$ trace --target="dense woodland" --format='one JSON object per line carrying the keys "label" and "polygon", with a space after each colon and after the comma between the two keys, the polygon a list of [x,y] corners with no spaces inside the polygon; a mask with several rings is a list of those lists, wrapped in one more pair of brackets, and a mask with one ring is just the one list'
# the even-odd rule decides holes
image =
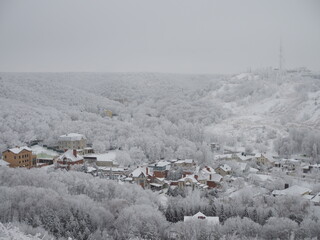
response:
{"label": "dense woodland", "polygon": [[[320,120],[320,83],[318,79],[297,73],[284,76],[280,79],[273,71],[267,69],[241,78],[237,76],[209,75],[149,74],[59,73],[0,73],[0,150],[2,151],[9,147],[20,146],[34,139],[43,139],[45,144],[54,145],[60,135],[72,132],[78,132],[84,134],[97,152],[120,148],[128,154],[121,155],[121,160],[125,165],[147,160],[152,161],[162,158],[193,158],[204,163],[211,159],[208,143],[214,141],[225,145],[239,147],[263,152],[273,150],[282,155],[303,154],[317,158],[320,147],[319,134]],[[115,116],[111,118],[107,117],[106,110],[111,110]]]}
{"label": "dense woodland", "polygon": [[[280,77],[271,70],[262,70],[244,77],[215,75],[142,74],[44,73],[0,73],[0,151],[19,145],[23,146],[31,140],[40,139],[50,146],[55,145],[60,135],[72,132],[84,134],[92,144],[96,152],[104,152],[110,149],[120,149],[116,159],[122,166],[132,166],[161,159],[192,158],[200,165],[215,165],[209,142],[217,142],[230,148],[242,148],[249,152],[270,151],[286,157],[296,154],[310,157],[313,162],[319,162],[320,144],[320,80],[297,72]],[[241,179],[232,184],[224,182],[221,190],[200,191],[176,190],[170,189],[165,197],[166,201],[161,201],[159,194],[132,184],[121,184],[109,180],[97,178],[83,172],[40,169],[11,169],[0,166],[0,239],[16,236],[22,239],[104,239],[169,239],[175,233],[183,239],[286,239],[290,237],[298,239],[320,238],[320,209],[304,198],[283,196],[275,198],[270,195],[271,190],[283,188],[285,176],[280,180],[263,187],[268,194],[255,195],[255,191],[244,191],[232,198],[225,193],[227,189],[234,187],[241,189],[246,183]],[[196,214],[199,210],[209,216],[219,216],[221,224],[213,226],[203,224],[183,222],[183,216]],[[258,187],[262,184],[252,179],[249,183]],[[106,109],[113,112],[113,118],[107,116]],[[314,190],[320,191],[320,184],[314,184]],[[170,178],[176,178],[174,173]]]}
{"label": "dense woodland", "polygon": [[[301,198],[284,196],[278,198],[262,196],[256,198],[251,196],[255,193],[245,192],[232,199],[226,201],[214,190],[208,192],[192,191],[185,192],[184,196],[168,196],[168,200],[165,205],[159,201],[158,193],[142,189],[139,185],[125,184],[119,184],[113,181],[96,178],[84,173],[73,171],[54,171],[48,172],[43,169],[12,169],[0,168],[0,219],[3,224],[9,223],[27,234],[39,234],[47,239],[51,236],[60,239],[71,237],[75,239],[132,239],[136,238],[151,239],[169,239],[171,232],[180,233],[183,239],[220,239],[224,236],[228,239],[235,239],[244,236],[248,239],[274,239],[278,237],[282,240],[294,235],[299,239],[320,237],[320,213],[319,207],[311,206],[309,201]],[[198,210],[208,215],[220,217],[221,225],[212,226],[203,224],[182,222],[183,216],[195,214]]]}

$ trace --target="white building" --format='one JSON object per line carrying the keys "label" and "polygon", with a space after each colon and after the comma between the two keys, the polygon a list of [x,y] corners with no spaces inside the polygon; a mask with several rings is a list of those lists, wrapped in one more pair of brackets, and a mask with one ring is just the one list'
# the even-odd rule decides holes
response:
{"label": "white building", "polygon": [[73,149],[84,149],[86,146],[86,139],[84,135],[76,133],[68,133],[70,134],[61,135],[59,138],[58,142],[59,148],[60,150]]}

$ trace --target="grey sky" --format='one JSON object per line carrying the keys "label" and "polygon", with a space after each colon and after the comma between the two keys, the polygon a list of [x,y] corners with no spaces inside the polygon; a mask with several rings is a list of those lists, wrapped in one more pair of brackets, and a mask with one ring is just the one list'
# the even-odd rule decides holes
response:
{"label": "grey sky", "polygon": [[320,0],[314,0],[267,0],[263,1],[251,0],[217,1],[209,0],[64,0],[0,0],[0,71],[91,71],[114,72],[169,72],[192,73],[225,73],[245,71],[250,67],[255,68],[278,65],[278,54],[280,37],[283,43],[285,62],[287,68],[306,66],[314,70],[320,70]]}

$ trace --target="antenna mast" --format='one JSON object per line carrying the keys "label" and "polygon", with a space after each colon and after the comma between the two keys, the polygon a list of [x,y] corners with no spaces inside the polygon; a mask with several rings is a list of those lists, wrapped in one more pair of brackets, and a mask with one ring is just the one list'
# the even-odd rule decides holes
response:
{"label": "antenna mast", "polygon": [[283,53],[282,44],[282,40],[280,40],[279,56],[279,72],[282,73],[283,69]]}

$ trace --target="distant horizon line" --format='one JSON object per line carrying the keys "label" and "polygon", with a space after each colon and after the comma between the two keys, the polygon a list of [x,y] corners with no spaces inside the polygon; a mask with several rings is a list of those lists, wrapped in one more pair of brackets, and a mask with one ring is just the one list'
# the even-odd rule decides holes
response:
{"label": "distant horizon line", "polygon": [[[74,74],[78,73],[82,73],[86,74],[89,73],[93,73],[108,74],[106,73],[113,74],[160,74],[181,75],[233,75],[243,73],[255,72],[255,71],[271,69],[274,70],[279,69],[276,67],[263,67],[254,69],[249,68],[245,71],[241,71],[229,73],[196,73],[198,72],[193,73],[173,72],[169,72],[149,71],[0,71],[0,73],[33,73],[37,74],[44,73],[62,73],[60,74],[67,73],[74,73]],[[301,68],[305,68],[313,72],[320,72],[320,68],[319,70],[314,70],[307,68],[309,67],[304,67],[300,66],[302,67],[298,67],[287,69],[285,70],[293,70]]]}

